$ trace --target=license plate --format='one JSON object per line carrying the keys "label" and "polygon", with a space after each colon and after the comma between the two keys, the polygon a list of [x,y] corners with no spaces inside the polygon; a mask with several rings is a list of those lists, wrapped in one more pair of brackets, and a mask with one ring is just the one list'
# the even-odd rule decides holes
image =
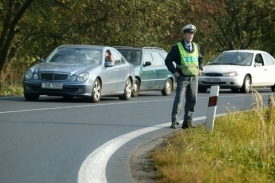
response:
{"label": "license plate", "polygon": [[220,78],[204,78],[206,79],[203,81],[207,82],[211,82],[209,83],[213,82],[212,83],[216,82],[220,82]]}
{"label": "license plate", "polygon": [[53,89],[62,89],[63,88],[63,84],[49,83],[42,83],[42,88]]}

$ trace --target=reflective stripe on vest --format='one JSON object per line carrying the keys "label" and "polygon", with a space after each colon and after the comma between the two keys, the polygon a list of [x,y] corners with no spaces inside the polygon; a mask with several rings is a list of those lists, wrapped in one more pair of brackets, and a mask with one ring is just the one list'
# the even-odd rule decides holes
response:
{"label": "reflective stripe on vest", "polygon": [[181,42],[178,42],[177,44],[179,49],[181,60],[181,65],[176,65],[176,67],[181,69],[181,70],[184,75],[191,76],[198,75],[199,71],[198,62],[198,57],[199,53],[198,52],[198,46],[195,44],[193,44],[194,48],[194,52],[192,53],[188,53],[184,48]]}

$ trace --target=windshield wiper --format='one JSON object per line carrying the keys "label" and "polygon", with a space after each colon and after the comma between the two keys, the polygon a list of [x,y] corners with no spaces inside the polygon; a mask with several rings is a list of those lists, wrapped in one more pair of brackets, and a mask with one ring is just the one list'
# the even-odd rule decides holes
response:
{"label": "windshield wiper", "polygon": [[208,65],[223,65],[220,63],[211,63]]}
{"label": "windshield wiper", "polygon": [[223,64],[226,65],[240,65],[237,63],[225,63],[227,64]]}

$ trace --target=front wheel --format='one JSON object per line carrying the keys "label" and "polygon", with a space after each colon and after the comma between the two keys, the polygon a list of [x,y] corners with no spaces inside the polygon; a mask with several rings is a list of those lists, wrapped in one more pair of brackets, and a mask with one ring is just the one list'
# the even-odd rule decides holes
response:
{"label": "front wheel", "polygon": [[161,91],[161,92],[163,96],[167,96],[171,95],[172,90],[173,88],[171,79],[170,78],[166,80],[164,87]]}
{"label": "front wheel", "polygon": [[140,85],[139,81],[136,77],[135,81],[132,92],[132,96],[135,97],[137,97],[139,93],[139,89]]}
{"label": "front wheel", "polygon": [[271,86],[272,93],[273,92],[275,91],[275,85]]}
{"label": "front wheel", "polygon": [[247,75],[246,75],[243,82],[243,85],[240,90],[242,93],[249,93],[251,90],[251,80],[249,76]]}
{"label": "front wheel", "polygon": [[124,93],[121,97],[120,95],[119,98],[121,100],[129,100],[131,98],[132,92],[132,83],[130,78],[128,78],[126,82],[126,84],[124,89]]}
{"label": "front wheel", "polygon": [[100,101],[101,95],[101,83],[99,79],[97,79],[99,78],[95,79],[93,86],[92,92],[91,95],[91,102],[96,103]]}

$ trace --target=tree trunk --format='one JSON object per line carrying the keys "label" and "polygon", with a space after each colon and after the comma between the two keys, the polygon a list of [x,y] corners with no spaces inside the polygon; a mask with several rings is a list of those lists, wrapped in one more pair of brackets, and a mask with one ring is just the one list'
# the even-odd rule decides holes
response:
{"label": "tree trunk", "polygon": [[21,31],[20,30],[16,28],[16,26],[21,18],[22,18],[25,12],[34,0],[26,0],[22,5],[20,2],[12,0],[8,0],[7,3],[7,10],[5,19],[5,23],[1,34],[0,43],[0,72],[2,72],[5,64],[9,55],[13,40],[17,32]]}

